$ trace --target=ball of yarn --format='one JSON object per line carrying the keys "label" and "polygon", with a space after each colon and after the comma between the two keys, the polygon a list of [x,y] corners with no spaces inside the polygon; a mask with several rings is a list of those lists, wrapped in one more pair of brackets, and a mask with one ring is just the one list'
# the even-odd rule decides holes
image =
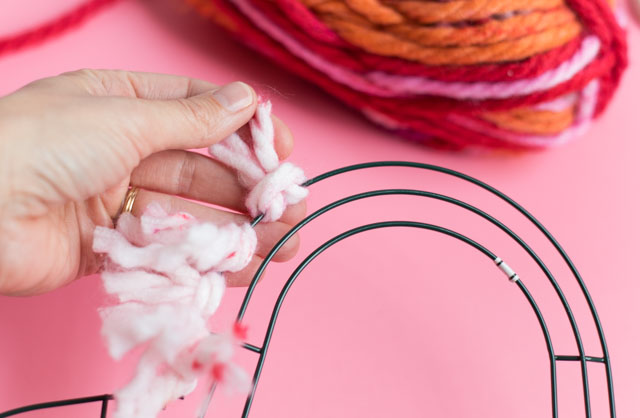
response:
{"label": "ball of yarn", "polygon": [[590,121],[604,110],[618,84],[627,62],[625,34],[618,25],[609,0],[187,0],[200,11],[250,46],[287,69],[309,80],[361,112],[375,123],[409,138],[434,146],[453,148],[473,146],[501,148],[542,148],[562,143],[584,131]]}

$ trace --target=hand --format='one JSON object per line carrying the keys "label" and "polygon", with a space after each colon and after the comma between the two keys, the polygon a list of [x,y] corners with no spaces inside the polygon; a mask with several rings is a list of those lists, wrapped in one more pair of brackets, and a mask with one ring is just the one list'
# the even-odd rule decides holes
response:
{"label": "hand", "polygon": [[[129,184],[140,187],[132,213],[138,216],[150,201],[160,201],[172,211],[186,211],[205,221],[220,223],[248,221],[243,202],[246,193],[231,170],[207,157],[185,149],[207,147],[243,127],[253,115],[257,102],[256,93],[244,83],[231,83],[221,88],[203,81],[175,76],[114,71],[83,70],[33,82],[9,96],[0,98],[0,293],[10,295],[30,295],[52,290],[98,270],[100,260],[91,252],[94,226],[113,226],[112,218],[117,214]],[[301,219],[305,211],[304,202],[288,209],[281,221],[256,226],[259,242],[253,261],[245,270],[228,276],[229,285],[246,285],[266,253],[293,224]],[[274,117],[277,152],[282,160],[289,155],[293,145],[291,133],[283,123]],[[297,239],[292,239],[275,257],[276,261],[288,260],[297,252]],[[188,201],[181,198],[214,204],[240,213],[235,213]]]}

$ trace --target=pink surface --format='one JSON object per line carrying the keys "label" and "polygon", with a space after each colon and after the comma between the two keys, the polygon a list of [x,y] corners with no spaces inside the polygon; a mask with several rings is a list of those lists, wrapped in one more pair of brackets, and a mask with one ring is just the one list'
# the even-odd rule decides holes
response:
{"label": "pink surface", "polygon": [[[455,240],[432,232],[394,229],[367,233],[343,242],[313,262],[294,285],[280,315],[251,417],[539,417],[550,416],[547,354],[536,319],[520,293],[484,256]],[[124,0],[78,29],[43,46],[0,58],[0,93],[5,94],[34,79],[82,67],[113,68],[184,74],[221,83],[239,79],[251,82],[273,100],[275,113],[289,124],[298,140],[293,157],[311,176],[351,163],[391,159],[427,162],[459,170],[483,180],[507,193],[537,216],[562,243],[584,276],[602,319],[611,354],[619,418],[640,416],[640,363],[637,358],[640,340],[637,268],[640,198],[638,99],[640,88],[640,32],[630,29],[631,67],[610,109],[581,140],[541,153],[472,155],[441,153],[403,142],[383,132],[314,87],[296,79],[235,44],[179,3]],[[26,299],[0,298],[0,411],[35,402],[110,392],[129,377],[134,356],[118,364],[110,360],[100,338],[97,312],[104,295],[97,277],[88,277],[54,293]],[[521,249],[502,232],[459,208],[418,198],[386,197],[355,203],[323,218],[302,233],[302,247],[297,261],[326,240],[345,229],[373,221],[407,219],[443,225],[469,235],[509,262],[525,281],[545,312],[557,354],[577,354],[568,323],[549,283]],[[601,355],[586,307],[566,267],[534,228],[496,198],[446,176],[407,169],[379,169],[347,175],[313,186],[309,207],[313,210],[335,199],[364,190],[391,187],[426,189],[465,199],[504,221],[533,246],[557,277],[578,317],[588,355]],[[297,262],[270,266],[247,312],[251,342],[259,345],[278,291]],[[2,6],[0,34],[8,33],[59,13],[77,1],[58,1],[44,7],[39,1],[30,0]],[[559,365],[560,417],[583,417],[578,364]],[[603,368],[597,364],[589,365],[594,417],[607,417]],[[243,399],[217,395],[209,416],[239,417]],[[54,417],[98,417],[98,405],[27,415]],[[198,393],[169,408],[163,417],[187,417],[202,394]],[[233,317],[244,291],[233,288],[224,304],[222,316]],[[254,354],[245,353],[240,360],[253,365]]]}

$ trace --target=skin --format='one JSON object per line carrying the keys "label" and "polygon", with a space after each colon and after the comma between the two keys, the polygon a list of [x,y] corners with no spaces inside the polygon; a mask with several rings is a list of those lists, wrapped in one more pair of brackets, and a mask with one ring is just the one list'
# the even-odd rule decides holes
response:
{"label": "skin", "polygon": [[[226,110],[215,93],[220,87],[204,81],[175,76],[117,71],[82,70],[36,81],[9,95],[0,99],[0,295],[32,295],[47,292],[99,271],[101,260],[91,251],[93,230],[98,225],[111,227],[130,184],[141,188],[133,208],[134,215],[139,215],[150,201],[160,201],[171,211],[184,210],[203,220],[219,223],[249,221],[243,202],[246,193],[231,170],[206,156],[186,150],[209,147],[238,129],[246,138],[246,125],[255,111],[258,97],[251,88],[246,107],[233,111]],[[303,202],[288,208],[280,221],[256,226],[259,242],[255,257],[246,269],[226,277],[230,285],[246,285],[268,251],[287,230],[304,216],[306,206]],[[293,138],[287,126],[274,116],[277,152],[281,159],[288,157],[293,148]],[[279,252],[275,261],[286,261],[295,255],[298,245],[297,236]],[[214,204],[216,208],[201,203]]]}

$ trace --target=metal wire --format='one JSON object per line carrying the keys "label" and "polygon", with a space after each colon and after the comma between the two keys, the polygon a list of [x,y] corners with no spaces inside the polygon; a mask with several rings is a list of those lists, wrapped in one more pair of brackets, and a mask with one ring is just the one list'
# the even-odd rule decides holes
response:
{"label": "metal wire", "polygon": [[[585,418],[591,418],[591,411],[587,362],[603,363],[606,370],[610,418],[616,417],[611,364],[602,326],[594,304],[583,280],[565,251],[543,225],[521,206],[500,191],[472,177],[453,170],[428,164],[398,161],[384,161],[352,165],[328,172],[305,182],[306,187],[338,175],[357,170],[386,167],[403,167],[434,171],[464,180],[488,191],[509,204],[535,225],[552,244],[568,266],[579,285],[595,323],[603,355],[602,357],[586,355],[577,323],[567,300],[557,281],[537,254],[519,236],[498,220],[481,210],[463,201],[444,195],[421,190],[399,189],[390,189],[365,192],[340,199],[312,213],[290,230],[271,250],[252,279],[236,318],[241,321],[245,314],[258,281],[275,254],[293,235],[319,216],[338,207],[358,200],[387,195],[408,195],[440,200],[460,207],[477,215],[496,226],[519,244],[541,269],[553,287],[570,323],[579,355],[556,355],[544,317],[535,300],[522,281],[515,273],[510,277],[522,292],[535,314],[544,337],[549,357],[550,371],[552,418],[558,418],[557,380],[556,371],[557,361],[567,361],[580,362],[585,414]],[[259,355],[254,375],[252,389],[246,401],[242,416],[246,418],[249,414],[280,309],[290,288],[308,264],[333,245],[349,237],[375,229],[398,227],[418,228],[433,231],[453,237],[475,248],[500,266],[503,262],[482,245],[462,234],[436,225],[412,221],[400,220],[373,223],[356,227],[333,237],[308,255],[295,269],[284,286],[275,304],[261,348],[245,342],[244,348]],[[102,396],[46,403],[19,408],[0,414],[1,418],[36,409],[91,402],[102,402],[101,416],[105,417],[108,400],[112,399],[111,394]],[[255,227],[262,219],[262,215],[254,219],[251,224]],[[213,396],[215,384],[207,396]]]}
{"label": "metal wire", "polygon": [[3,418],[23,413],[37,410],[53,408],[65,406],[82,404],[96,402],[102,402],[100,418],[106,418],[107,415],[108,401],[113,399],[113,396],[109,394],[79,398],[35,404],[21,407],[0,413],[0,418]]}
{"label": "metal wire", "polygon": [[[602,349],[607,379],[607,385],[610,417],[615,418],[616,414],[612,374],[609,353],[601,322],[594,303],[580,274],[568,255],[556,239],[552,235],[536,218],[520,205],[508,196],[484,182],[462,173],[446,168],[429,164],[401,161],[384,161],[358,164],[333,170],[309,180],[305,185],[308,186],[336,175],[358,170],[379,167],[410,167],[438,172],[465,180],[490,192],[516,209],[540,230],[556,249],[572,272],[588,305],[597,330],[600,343]],[[579,343],[584,399],[587,418],[591,417],[588,387],[586,360],[583,345]],[[578,341],[579,335],[575,322],[570,314],[574,336]]]}

